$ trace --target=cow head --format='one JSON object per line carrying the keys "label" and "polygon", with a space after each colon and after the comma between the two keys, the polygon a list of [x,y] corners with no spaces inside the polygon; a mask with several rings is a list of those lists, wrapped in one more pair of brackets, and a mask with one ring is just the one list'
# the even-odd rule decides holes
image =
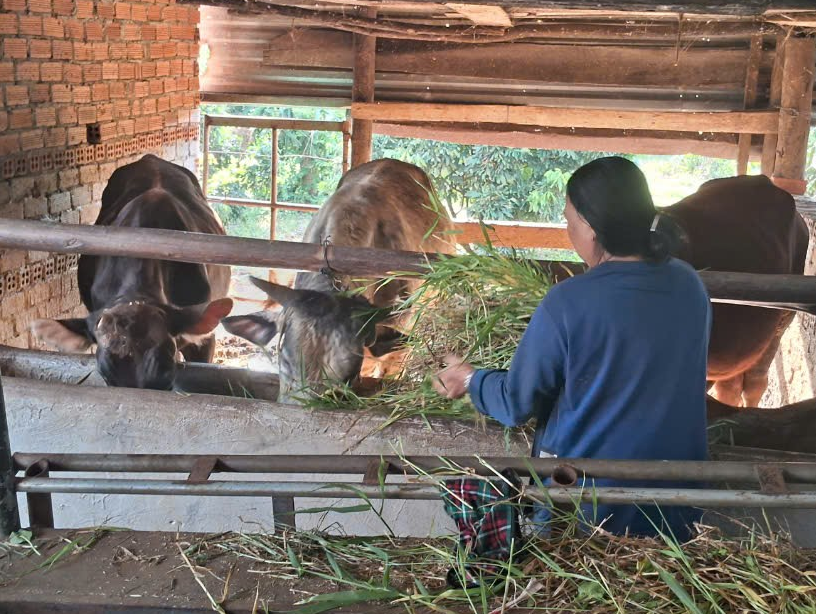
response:
{"label": "cow head", "polygon": [[171,389],[175,378],[177,350],[188,343],[195,343],[213,331],[221,319],[229,313],[232,307],[232,299],[222,298],[202,305],[180,308],[141,301],[124,302],[95,312],[84,318],[56,320],[38,320],[32,323],[32,333],[41,341],[62,351],[71,352],[83,351],[96,344],[97,367],[107,385],[166,390]]}
{"label": "cow head", "polygon": [[252,277],[251,281],[281,307],[241,316],[231,316],[221,321],[225,329],[262,347],[268,347],[276,336],[280,333],[279,352],[280,402],[296,402],[297,398],[318,392],[332,383],[350,383],[359,375],[365,346],[375,356],[390,352],[400,341],[401,336],[390,329],[383,330],[378,324],[388,315],[388,310],[378,310],[362,297],[303,289],[294,289]]}

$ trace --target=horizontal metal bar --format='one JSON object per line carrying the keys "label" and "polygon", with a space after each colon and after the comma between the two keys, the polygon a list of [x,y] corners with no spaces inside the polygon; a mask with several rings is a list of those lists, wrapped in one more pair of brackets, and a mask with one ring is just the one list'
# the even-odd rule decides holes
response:
{"label": "horizontal metal bar", "polygon": [[[459,456],[455,457],[415,456],[406,457],[369,455],[217,455],[218,461],[213,472],[289,474],[305,473],[346,474],[365,474],[371,463],[389,462],[389,473],[415,475],[418,471],[431,472],[446,468],[446,463],[471,470],[479,475],[490,475],[509,467],[523,475],[529,475],[531,467],[538,475],[550,475],[555,468],[562,465],[571,465],[582,475],[598,478],[681,481],[721,481],[757,483],[756,462],[732,461],[601,460],[597,459],[490,457]],[[186,454],[58,454],[17,452],[13,456],[16,468],[21,470],[42,459],[47,459],[50,471],[173,473],[189,473],[200,455]],[[763,461],[763,465],[778,467],[789,482],[816,483],[816,462],[770,463]]]}
{"label": "horizontal metal bar", "polygon": [[257,117],[237,116],[220,116],[204,115],[204,125],[214,126],[243,127],[265,129],[342,132],[350,132],[350,123],[346,121],[301,120],[297,119]]}
{"label": "horizontal metal bar", "polygon": [[[216,481],[199,484],[165,480],[83,478],[23,478],[16,483],[18,492],[35,493],[153,495],[240,496],[275,497],[357,498],[364,496],[374,499],[433,500],[440,498],[439,487],[424,484],[374,485],[312,482]],[[547,489],[530,488],[524,491],[528,497],[543,502],[569,503],[578,501],[611,504],[644,504],[728,507],[753,507],[816,508],[816,491],[794,492],[779,494],[769,494],[753,491],[733,490],[638,488],[599,488],[556,487]]]}
{"label": "horizontal metal bar", "polygon": [[247,199],[232,198],[213,196],[208,196],[208,201],[212,204],[224,204],[230,206],[246,206],[253,207],[274,208],[284,210],[311,212],[315,212],[320,209],[320,205],[316,205],[301,203],[287,203],[279,202],[271,203],[270,201]]}

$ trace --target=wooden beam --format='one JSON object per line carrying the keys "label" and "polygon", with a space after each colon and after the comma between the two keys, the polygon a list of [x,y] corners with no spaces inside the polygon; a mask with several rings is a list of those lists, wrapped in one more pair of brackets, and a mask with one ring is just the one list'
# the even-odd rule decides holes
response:
{"label": "wooden beam", "polygon": [[[489,222],[485,229],[492,244],[498,247],[535,248],[541,247],[572,250],[573,248],[567,234],[565,225],[557,224],[542,224],[515,222]],[[454,226],[457,233],[451,236],[460,244],[466,244],[471,243],[482,244],[486,242],[482,226],[479,222],[455,222]]]}
{"label": "wooden beam", "polygon": [[[756,105],[759,72],[762,53],[762,35],[754,35],[751,39],[751,41],[746,68],[746,74],[744,92],[743,108],[747,110],[751,109]],[[752,134],[740,134],[739,139],[737,161],[737,175],[746,175],[752,141]]]}
{"label": "wooden beam", "polygon": [[[778,110],[780,106],[783,73],[784,69],[784,57],[785,43],[787,39],[787,35],[779,34],[776,38],[776,43],[774,59],[771,76],[771,82],[769,96],[768,108],[772,110]],[[776,157],[776,151],[778,140],[778,136],[776,133],[764,134],[763,142],[761,166],[761,173],[772,178]]]}
{"label": "wooden beam", "polygon": [[513,23],[505,10],[499,6],[451,3],[447,3],[446,6],[452,9],[465,17],[477,25],[485,26],[508,27],[512,27]]}
{"label": "wooden beam", "polygon": [[806,157],[812,107],[812,93],[814,82],[814,67],[816,63],[816,42],[811,37],[790,37],[786,44],[784,68],[781,93],[781,107],[779,113],[779,120],[777,152],[773,176],[785,180],[784,184],[797,193],[804,193],[804,173],[806,166]]}
{"label": "wooden beam", "polygon": [[[376,49],[376,37],[359,34],[355,34],[353,39],[354,53],[352,101],[360,103],[370,103],[374,102]],[[360,118],[352,118],[351,154],[351,166],[355,167],[371,160],[373,122]],[[364,17],[372,19],[376,17],[376,9],[368,7],[361,9]]]}
{"label": "wooden beam", "polygon": [[352,117],[377,121],[402,122],[441,122],[506,123],[539,126],[577,128],[607,128],[653,130],[719,132],[756,134],[774,132],[778,127],[777,114],[771,111],[704,112],[637,111],[496,105],[475,105],[420,103],[352,103]]}
{"label": "wooden beam", "polygon": [[[470,125],[442,123],[421,125],[413,124],[395,124],[376,122],[374,128],[374,133],[403,138],[417,138],[471,145],[485,145],[520,148],[628,153],[635,154],[663,155],[692,154],[733,160],[737,154],[736,136],[727,133],[705,134],[677,132],[633,131],[577,129],[543,129],[527,126],[492,124]],[[760,159],[760,146],[751,146],[750,159]]]}

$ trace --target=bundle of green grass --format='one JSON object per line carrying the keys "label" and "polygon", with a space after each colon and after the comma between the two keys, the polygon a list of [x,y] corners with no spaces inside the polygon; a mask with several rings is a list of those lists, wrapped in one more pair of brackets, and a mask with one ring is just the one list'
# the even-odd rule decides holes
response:
{"label": "bundle of green grass", "polygon": [[421,287],[398,308],[402,311],[410,311],[415,319],[406,343],[410,350],[403,374],[397,379],[385,380],[381,390],[370,396],[359,396],[349,388],[332,389],[308,404],[316,407],[389,411],[393,421],[413,416],[430,417],[442,415],[455,418],[473,418],[475,409],[467,398],[452,401],[437,395],[432,389],[430,376],[441,367],[443,357],[450,352],[462,356],[483,368],[507,368],[533,313],[551,285],[550,276],[534,261],[523,258],[513,250],[501,250],[489,246],[478,253],[472,252],[438,259],[429,263]]}

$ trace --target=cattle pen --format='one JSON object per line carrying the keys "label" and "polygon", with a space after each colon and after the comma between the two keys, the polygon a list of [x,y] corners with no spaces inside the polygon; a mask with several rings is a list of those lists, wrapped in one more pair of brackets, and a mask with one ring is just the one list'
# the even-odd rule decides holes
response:
{"label": "cattle pen", "polygon": [[[150,0],[5,0],[0,13],[0,333],[0,612],[247,613],[296,610],[365,612],[402,611],[502,612],[531,605],[520,596],[467,593],[460,602],[436,604],[445,582],[429,596],[424,580],[443,578],[449,558],[407,587],[388,581],[405,564],[398,550],[420,550],[413,536],[429,542],[428,560],[452,544],[431,540],[453,528],[440,503],[440,475],[495,475],[505,469],[552,478],[548,487],[533,482],[519,497],[567,509],[578,501],[699,505],[725,534],[745,532],[747,525],[787,530],[798,546],[816,548],[816,439],[808,438],[815,409],[790,404],[791,369],[816,392],[816,280],[813,276],[814,200],[805,195],[816,58],[816,10],[809,0],[694,0],[661,3],[615,0],[470,0],[458,3],[391,0]],[[371,160],[373,134],[492,146],[658,154],[692,153],[733,160],[739,176],[755,168],[793,196],[812,237],[804,276],[701,270],[711,301],[793,311],[797,318],[774,369],[775,417],[733,416],[735,444],[711,443],[711,462],[530,459],[527,433],[500,429],[496,424],[438,417],[392,421],[387,413],[297,407],[278,403],[276,375],[196,363],[181,365],[174,392],[105,387],[92,355],[41,352],[28,332],[32,319],[81,316],[76,255],[92,255],[368,276],[413,277],[425,273],[435,254],[275,241],[276,210],[316,212],[317,204],[280,202],[279,135],[288,130],[328,130],[340,134],[342,171]],[[211,203],[270,208],[270,240],[164,230],[93,227],[110,173],[149,152],[201,173],[204,193]],[[271,131],[270,202],[209,195],[209,135],[219,125]],[[564,225],[457,220],[455,241],[464,246],[490,241],[503,248],[563,248],[570,246]],[[201,115],[201,102],[319,106],[346,109],[342,122]],[[638,564],[626,573],[661,580],[661,601],[687,605],[692,580],[660,558],[657,567]],[[582,477],[696,482],[695,489],[648,487],[586,489],[577,485]],[[327,525],[374,558],[362,571],[322,533]],[[576,605],[599,607],[602,581],[570,584]],[[536,265],[557,280],[583,272],[577,263],[538,259]],[[546,574],[567,585],[566,571],[528,572],[557,595]],[[694,555],[715,568],[700,552],[716,552],[725,542],[703,542]],[[380,584],[359,583],[367,572]]]}

